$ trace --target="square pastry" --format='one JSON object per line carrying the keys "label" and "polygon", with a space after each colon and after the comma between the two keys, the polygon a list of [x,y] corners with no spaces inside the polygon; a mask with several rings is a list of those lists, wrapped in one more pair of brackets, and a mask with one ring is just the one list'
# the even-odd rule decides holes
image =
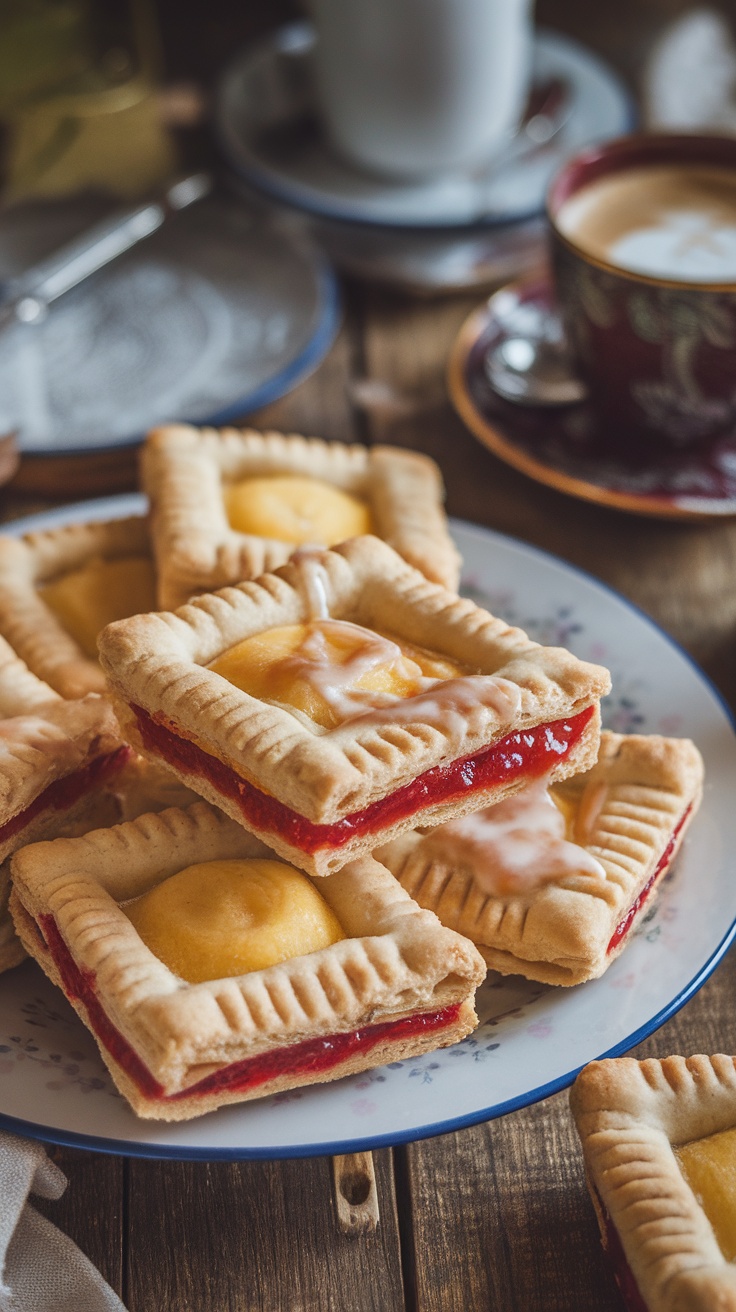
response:
{"label": "square pastry", "polygon": [[8,857],[23,844],[78,824],[109,823],[118,817],[118,804],[110,790],[132,751],[121,743],[112,708],[96,694],[74,703],[64,701],[31,673],[4,641],[0,638],[0,972],[17,963],[24,954],[13,933],[8,910],[9,874]]}
{"label": "square pastry", "polygon": [[579,660],[565,650],[542,647],[475,605],[428,581],[380,540],[366,535],[330,551],[302,551],[276,573],[198,598],[174,614],[140,616],[109,626],[100,637],[101,659],[129,742],[174,769],[178,776],[308,873],[326,874],[417,823],[434,824],[502,797],[542,774],[558,779],[587,767],[596,759],[599,737],[599,697],[609,689],[609,672]]}
{"label": "square pastry", "polygon": [[458,586],[460,558],[451,540],[443,508],[444,490],[440,470],[429,457],[394,447],[366,447],[278,433],[230,429],[197,429],[184,424],[155,429],[148,437],[142,459],[143,486],[151,501],[160,608],[175,608],[196,594],[254,578],[283,564],[300,544],[329,546],[370,531],[390,544],[401,556],[433,580],[453,590]]}
{"label": "square pastry", "polygon": [[65,698],[79,698],[90,692],[106,692],[105,680],[97,660],[96,634],[110,621],[155,608],[157,594],[146,519],[135,517],[101,523],[73,524],[16,538],[0,534],[0,632],[32,671]]}
{"label": "square pastry", "polygon": [[173,809],[79,838],[27,846],[14,858],[11,908],[22,943],[65,994],[94,1035],[115,1082],[140,1116],[184,1120],[223,1105],[349,1074],[456,1042],[475,1027],[474,993],[486,970],[474,946],[415,905],[386,869],[367,857],[318,882],[275,859],[273,853],[216,809],[200,801],[186,810]]}
{"label": "square pastry", "polygon": [[579,1076],[571,1093],[571,1107],[582,1144],[588,1182],[605,1249],[612,1264],[626,1307],[635,1312],[736,1312],[736,1057],[698,1055],[687,1059],[677,1056],[639,1061],[628,1058],[591,1063]]}
{"label": "square pastry", "polygon": [[626,945],[631,930],[649,909],[701,799],[703,769],[701,756],[691,741],[602,732],[598,762],[588,771],[553,785],[543,777],[498,805],[483,809],[428,832],[413,831],[380,848],[376,854],[419,904],[434,911],[443,923],[474,940],[490,968],[551,984],[572,985],[600,976]]}

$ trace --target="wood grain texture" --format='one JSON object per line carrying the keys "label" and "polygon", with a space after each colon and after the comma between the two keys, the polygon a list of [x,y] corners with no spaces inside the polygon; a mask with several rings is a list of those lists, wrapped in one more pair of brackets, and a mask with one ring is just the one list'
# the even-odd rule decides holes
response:
{"label": "wood grain texture", "polygon": [[122,1158],[63,1148],[49,1148],[49,1155],[68,1178],[68,1187],[60,1200],[52,1201],[34,1197],[33,1205],[72,1239],[99,1269],[105,1279],[120,1297],[124,1296],[123,1275],[125,1174],[126,1164]]}
{"label": "wood grain texture", "polygon": [[[618,1312],[621,1305],[600,1248],[597,1227],[585,1185],[581,1156],[565,1093],[498,1121],[407,1148],[398,1174],[401,1219],[411,1221],[411,1240],[406,1257],[417,1312],[543,1312]],[[736,985],[736,953],[731,952],[702,991],[666,1026],[631,1054],[640,1057],[736,1050],[736,1023],[732,1002]]]}
{"label": "wood grain texture", "polygon": [[130,1266],[127,1289],[130,1312],[291,1312],[398,1312],[404,1308],[391,1153],[374,1153],[381,1223],[375,1231],[357,1238],[339,1232],[332,1202],[329,1158],[268,1163],[202,1164],[136,1161],[130,1166],[129,1222]]}

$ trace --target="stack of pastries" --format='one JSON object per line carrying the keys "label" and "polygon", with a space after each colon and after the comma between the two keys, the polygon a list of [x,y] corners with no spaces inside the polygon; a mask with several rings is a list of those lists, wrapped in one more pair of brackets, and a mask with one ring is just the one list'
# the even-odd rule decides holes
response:
{"label": "stack of pastries", "polygon": [[[202,430],[177,424],[149,435],[141,465],[151,520],[134,519],[0,539],[0,631],[7,645],[8,672],[0,665],[0,713],[65,729],[64,767],[86,799],[80,818],[43,807],[43,826],[0,824],[1,859],[11,858],[9,906],[17,935],[3,967],[28,952],[60,987],[94,1035],[115,1082],[140,1116],[182,1120],[229,1103],[347,1074],[456,1042],[477,1024],[473,997],[488,968],[558,985],[574,985],[602,974],[653,899],[700,800],[703,763],[689,741],[600,733],[600,701],[611,687],[608,672],[559,648],[544,647],[457,594],[460,562],[446,527],[439,470],[424,456],[385,447],[365,448],[272,433]],[[8,796],[16,761],[31,755],[8,718],[0,726],[8,742]]]}

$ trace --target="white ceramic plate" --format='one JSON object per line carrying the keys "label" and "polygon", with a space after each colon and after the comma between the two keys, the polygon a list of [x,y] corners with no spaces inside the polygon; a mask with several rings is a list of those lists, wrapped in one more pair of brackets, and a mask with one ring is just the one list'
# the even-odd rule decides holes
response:
{"label": "white ceramic plate", "polygon": [[227,160],[243,179],[278,200],[329,218],[373,224],[424,228],[514,221],[541,212],[547,184],[561,162],[583,146],[631,130],[635,120],[632,99],[614,73],[585,47],[555,32],[543,31],[536,34],[533,76],[538,85],[550,79],[561,79],[569,86],[570,114],[548,147],[517,157],[518,140],[483,165],[419,183],[390,182],[353,167],[331,151],[315,116],[310,63],[314,32],[307,22],[283,26],[237,56],[221,80],[216,109],[218,139]]}
{"label": "white ceramic plate", "polygon": [[[693,736],[705,756],[708,781],[703,804],[658,902],[625,951],[601,980],[571,989],[556,989],[491,974],[479,994],[480,1028],[453,1048],[339,1081],[224,1109],[192,1122],[170,1126],[137,1120],[112,1085],[90,1036],[62,997],[30,962],[0,978],[0,1125],[44,1139],[133,1155],[204,1159],[269,1158],[355,1151],[437,1134],[491,1118],[540,1099],[568,1085],[582,1065],[601,1055],[623,1052],[661,1025],[699,988],[731,942],[736,928],[736,882],[732,876],[736,841],[736,741],[728,713],[702,674],[649,620],[601,584],[534,548],[482,529],[457,522],[454,534],[465,559],[465,591],[542,641],[568,646],[580,656],[610,665],[615,689],[606,706],[606,724],[620,731],[652,731]],[[116,517],[143,507],[142,499],[127,497],[68,508],[13,525],[13,531],[94,517]]]}

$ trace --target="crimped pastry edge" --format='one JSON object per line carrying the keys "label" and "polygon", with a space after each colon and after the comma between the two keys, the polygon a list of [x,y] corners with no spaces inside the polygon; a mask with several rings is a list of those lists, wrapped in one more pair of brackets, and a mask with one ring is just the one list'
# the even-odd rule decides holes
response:
{"label": "crimped pastry edge", "polygon": [[[223,1065],[311,1038],[470,1001],[486,970],[473,944],[441,926],[435,917],[417,907],[384,867],[369,859],[354,864],[319,884],[349,936],[332,947],[249,975],[197,985],[184,984],[149,952],[118,904],[186,865],[219,857],[272,855],[267,848],[214,808],[200,802],[184,810],[172,809],[74,839],[26,846],[14,859],[11,907],[21,942],[52,978],[51,960],[32,923],[42,914],[51,914],[78,966],[95,977],[96,991],[111,1021],[121,1031],[168,1094],[195,1082],[191,1070]],[[192,1115],[178,1102],[165,1105],[164,1115]],[[279,1088],[308,1081],[287,1079]],[[261,1087],[248,1096],[263,1096]]]}
{"label": "crimped pastry edge", "polygon": [[[98,695],[91,694],[75,702],[66,701],[32,672],[4,639],[0,636],[0,828],[31,805],[48,786],[99,756],[114,752],[121,744],[119,729],[109,703]],[[20,833],[0,842],[0,862],[32,833],[40,833],[44,823],[43,813],[28,824]],[[52,739],[39,743],[35,727],[37,721],[43,721],[58,731],[58,741]]]}
{"label": "crimped pastry edge", "polygon": [[[281,624],[298,623],[309,618],[302,562],[294,561],[261,579],[199,597],[176,612],[134,617],[108,626],[100,636],[101,661],[113,690],[124,702],[137,705],[309,820],[329,824],[370,804],[431,768],[473,754],[506,735],[575,714],[595,704],[611,687],[608,671],[577,659],[564,649],[543,647],[475,605],[429,582],[384,543],[367,535],[328,551],[309,553],[323,572],[330,615],[393,633],[480,671],[470,711],[444,715],[441,723],[429,723],[417,698],[417,720],[396,724],[389,712],[375,712],[325,733],[314,733],[285,709],[251,698],[206,667],[218,654],[247,636]],[[502,693],[501,680],[520,696],[520,713]]]}
{"label": "crimped pastry edge", "polygon": [[369,501],[377,534],[427,577],[453,590],[459,582],[460,557],[451,539],[442,505],[444,494],[441,473],[433,460],[416,452],[385,446],[369,448],[300,435],[229,428],[219,430],[175,423],[154,429],[147,437],[141,460],[142,482],[152,504],[154,548],[159,576],[159,603],[163,609],[175,609],[196,594],[254,578],[287,562],[295,545],[237,532],[229,526],[223,503],[221,482],[264,475],[295,474],[323,480]]}
{"label": "crimped pastry edge", "polygon": [[[589,769],[574,774],[558,787],[563,796],[581,795],[586,785],[606,785],[607,795],[585,847],[604,867],[605,880],[592,873],[577,873],[535,890],[531,897],[494,897],[474,888],[471,873],[424,855],[423,835],[415,830],[378,849],[375,856],[389,867],[414,899],[437,914],[442,922],[476,942],[489,967],[503,974],[520,974],[543,983],[570,986],[601,976],[628,943],[631,931],[609,955],[607,947],[618,924],[651,878],[673,832],[686,814],[669,859],[671,864],[700,802],[704,763],[692,741],[652,735],[622,735],[603,730],[597,762]],[[659,889],[655,885],[631,925],[650,911]]]}
{"label": "crimped pastry edge", "polygon": [[579,1075],[570,1094],[571,1109],[581,1141],[588,1179],[605,1247],[605,1209],[618,1234],[629,1265],[650,1312],[736,1312],[736,1268],[723,1257],[708,1220],[678,1166],[671,1147],[736,1127],[736,1058],[722,1054],[640,1060],[624,1058],[594,1062]]}
{"label": "crimped pastry edge", "polygon": [[106,693],[106,683],[98,663],[88,657],[39,595],[36,588],[60,574],[80,567],[96,555],[111,559],[122,555],[151,553],[147,517],[135,516],[125,519],[64,525],[58,528],[33,532],[18,538],[0,533],[0,632],[33,673],[63,697],[71,699],[80,698],[91,692]]}

